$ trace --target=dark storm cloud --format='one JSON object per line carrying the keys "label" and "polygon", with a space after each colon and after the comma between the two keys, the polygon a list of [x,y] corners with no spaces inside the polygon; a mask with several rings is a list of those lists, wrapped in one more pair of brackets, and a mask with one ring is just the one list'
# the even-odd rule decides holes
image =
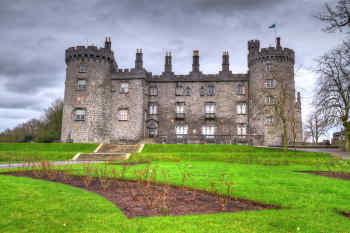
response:
{"label": "dark storm cloud", "polygon": [[[63,97],[65,73],[64,50],[71,46],[92,44],[102,46],[104,37],[111,36],[113,49],[119,66],[123,68],[133,67],[136,48],[144,48],[144,63],[146,68],[157,75],[163,71],[164,54],[165,50],[172,50],[174,71],[178,73],[188,73],[191,69],[192,49],[200,49],[201,68],[204,73],[213,73],[219,71],[221,64],[221,54],[223,50],[230,50],[232,72],[246,72],[247,40],[258,38],[264,48],[274,41],[275,34],[267,26],[277,22],[279,32],[282,36],[282,44],[295,49],[297,56],[297,64],[311,64],[312,59],[322,54],[325,43],[329,49],[337,41],[334,36],[321,33],[322,24],[312,17],[321,7],[324,1],[314,0],[300,0],[296,1],[284,0],[148,0],[62,0],[58,1],[38,0],[0,0],[0,33],[1,37],[0,52],[0,119],[6,122],[0,125],[0,131],[8,122],[14,126],[14,120],[8,120],[13,116],[23,120],[31,118],[56,98]],[[6,118],[6,112],[14,112]],[[28,112],[28,116],[23,116],[23,112]]]}

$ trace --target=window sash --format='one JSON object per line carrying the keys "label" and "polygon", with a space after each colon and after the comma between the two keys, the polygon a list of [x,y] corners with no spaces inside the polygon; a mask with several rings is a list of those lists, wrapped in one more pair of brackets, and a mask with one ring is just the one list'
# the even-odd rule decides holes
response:
{"label": "window sash", "polygon": [[245,103],[241,103],[237,104],[237,114],[247,114],[247,104]]}
{"label": "window sash", "polygon": [[205,107],[205,113],[215,113],[215,104],[206,104]]}
{"label": "window sash", "polygon": [[243,125],[239,125],[237,128],[237,135],[241,136],[245,136],[247,133],[247,126]]}
{"label": "window sash", "polygon": [[176,106],[176,113],[184,113],[184,103],[177,103]]}
{"label": "window sash", "polygon": [[128,83],[121,83],[120,89],[120,93],[128,93],[128,85],[129,87]]}
{"label": "window sash", "polygon": [[149,114],[157,114],[157,106],[158,108],[157,104],[150,104],[149,107]]}
{"label": "window sash", "polygon": [[188,133],[188,127],[187,125],[185,126],[176,126],[176,134],[179,135],[187,135]]}
{"label": "window sash", "polygon": [[79,90],[85,90],[86,88],[86,80],[84,80],[80,79],[79,81],[78,79],[77,85]]}
{"label": "window sash", "polygon": [[215,94],[215,86],[208,86],[208,96],[214,96]]}
{"label": "window sash", "polygon": [[269,96],[265,97],[265,103],[268,104],[274,104],[275,102],[275,100],[273,96]]}
{"label": "window sash", "polygon": [[85,120],[85,112],[86,114],[85,110],[79,109],[75,111],[75,119],[78,120]]}
{"label": "window sash", "polygon": [[86,71],[86,65],[84,64],[80,64],[79,69],[80,74],[81,73],[85,73]]}
{"label": "window sash", "polygon": [[205,135],[215,135],[215,126],[203,126],[202,129],[202,134]]}
{"label": "window sash", "polygon": [[120,110],[119,113],[119,120],[123,121],[127,121],[128,119],[128,110]]}
{"label": "window sash", "polygon": [[151,87],[150,90],[150,95],[153,96],[157,96],[158,94],[158,88],[156,87]]}
{"label": "window sash", "polygon": [[265,88],[274,88],[275,86],[275,80],[271,79],[267,79],[266,81],[265,79]]}

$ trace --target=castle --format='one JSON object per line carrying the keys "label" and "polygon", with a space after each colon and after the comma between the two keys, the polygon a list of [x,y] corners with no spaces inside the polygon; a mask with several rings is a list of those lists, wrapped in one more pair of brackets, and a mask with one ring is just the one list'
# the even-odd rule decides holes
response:
{"label": "castle", "polygon": [[[263,145],[281,145],[285,137],[291,142],[293,138],[297,141],[302,141],[301,108],[300,92],[295,97],[294,65],[295,55],[293,50],[281,47],[280,37],[276,39],[276,46],[260,49],[260,40],[248,41],[248,73],[234,74],[229,69],[229,53],[225,51],[222,57],[222,69],[216,74],[203,74],[200,69],[199,51],[193,51],[192,71],[185,75],[176,75],[172,69],[172,56],[170,52],[166,52],[164,70],[161,75],[154,75],[143,68],[143,53],[141,49],[137,49],[134,69],[120,69],[112,51],[110,38],[106,38],[104,47],[88,46],[69,47],[65,52],[66,74],[61,141],[74,142],[135,143],[150,138],[157,143],[215,143]],[[289,126],[283,128],[283,123]]]}

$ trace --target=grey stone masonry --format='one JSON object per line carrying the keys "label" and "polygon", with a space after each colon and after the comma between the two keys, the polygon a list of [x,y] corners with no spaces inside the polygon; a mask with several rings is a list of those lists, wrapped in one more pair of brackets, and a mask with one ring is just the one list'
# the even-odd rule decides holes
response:
{"label": "grey stone masonry", "polygon": [[[61,137],[62,141],[71,142],[135,143],[151,137],[158,143],[238,143],[258,145],[280,145],[284,136],[282,130],[281,124],[273,113],[271,106],[266,106],[266,80],[277,80],[280,84],[271,89],[272,95],[277,96],[281,93],[282,83],[286,83],[290,97],[285,103],[285,107],[290,110],[288,114],[297,118],[297,140],[301,140],[301,101],[300,94],[295,99],[294,68],[294,50],[282,48],[278,37],[275,47],[260,49],[260,41],[248,41],[248,73],[242,74],[233,74],[230,69],[229,55],[228,51],[224,51],[222,57],[222,69],[216,74],[202,74],[200,67],[200,57],[198,49],[193,51],[192,71],[185,75],[176,75],[172,69],[172,52],[166,52],[164,68],[164,72],[160,75],[153,75],[144,68],[143,53],[142,49],[137,49],[135,59],[135,67],[128,69],[120,69],[114,57],[110,38],[106,38],[104,48],[78,46],[66,49],[66,74],[62,132]],[[269,125],[265,124],[271,117],[275,119],[273,124]],[[274,71],[278,72],[279,78],[275,77]],[[290,141],[290,130],[286,135]]]}

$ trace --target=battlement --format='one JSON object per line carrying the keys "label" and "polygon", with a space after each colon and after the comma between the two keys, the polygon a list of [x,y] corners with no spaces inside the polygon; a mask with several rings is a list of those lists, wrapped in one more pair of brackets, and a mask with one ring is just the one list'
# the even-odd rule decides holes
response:
{"label": "battlement", "polygon": [[288,48],[282,48],[280,44],[280,38],[276,38],[276,47],[274,47],[262,48],[260,51],[260,43],[258,40],[254,40],[248,41],[248,48],[249,52],[248,57],[248,66],[250,66],[260,62],[263,63],[270,62],[287,63],[294,64],[295,60],[295,54],[293,50]]}
{"label": "battlement", "polygon": [[77,47],[72,47],[68,48],[65,52],[65,57],[66,63],[67,63],[73,60],[90,59],[91,59],[112,63],[114,62],[114,56],[113,51],[109,48],[99,48],[96,46],[75,46]]}

